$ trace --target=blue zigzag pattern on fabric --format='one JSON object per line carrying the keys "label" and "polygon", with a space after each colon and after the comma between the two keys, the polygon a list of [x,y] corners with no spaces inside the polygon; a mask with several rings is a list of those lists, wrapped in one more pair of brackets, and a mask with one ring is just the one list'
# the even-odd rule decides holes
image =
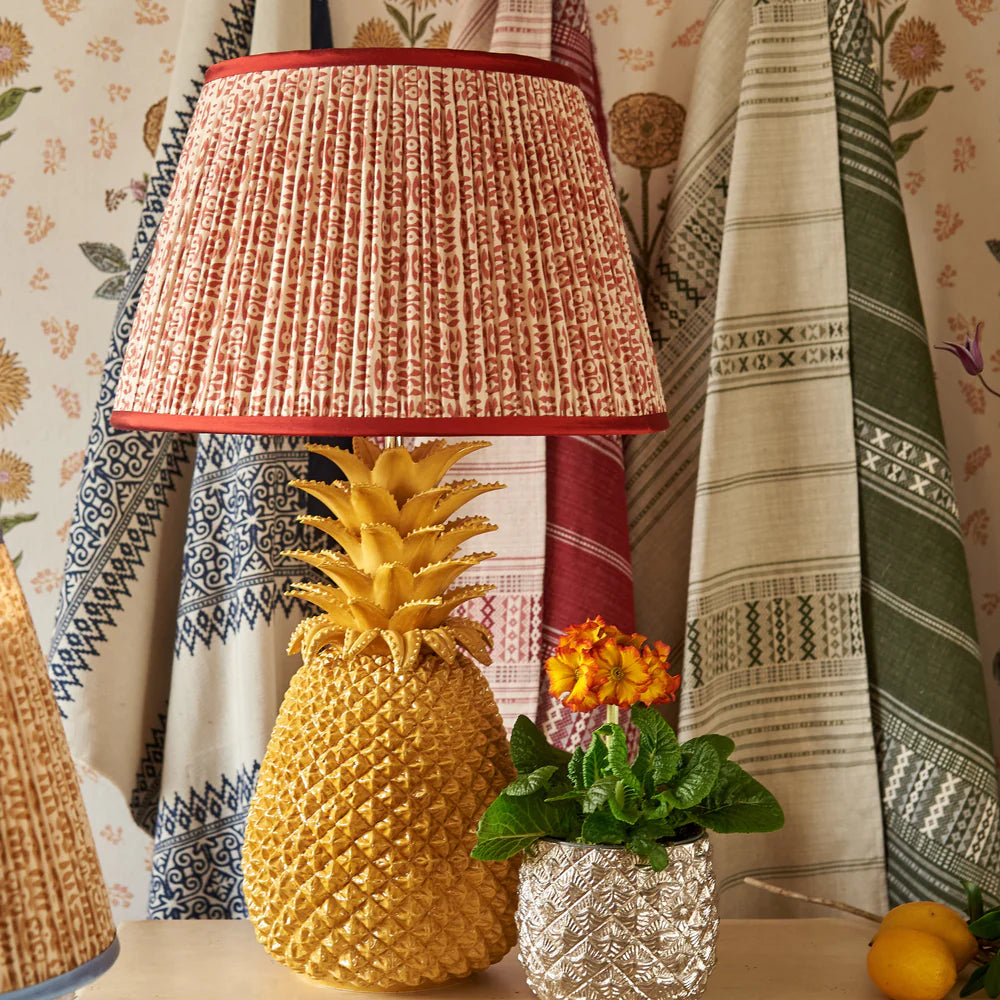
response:
{"label": "blue zigzag pattern on fabric", "polygon": [[161,785],[166,732],[166,716],[161,713],[158,717],[158,724],[152,727],[149,741],[145,747],[145,754],[140,762],[129,804],[130,811],[137,825],[152,836],[154,833]]}
{"label": "blue zigzag pattern on fabric", "polygon": [[[120,300],[87,446],[87,453],[68,542],[67,555],[49,661],[51,679],[58,703],[74,701],[74,689],[82,686],[80,675],[91,670],[90,661],[97,655],[120,611],[160,525],[170,494],[178,490],[189,467],[194,438],[189,435],[119,431],[110,426],[109,419],[124,352],[164,204],[174,178],[182,146],[201,85],[194,82],[194,92],[184,98],[188,109],[177,112],[178,122],[170,128],[148,190],[132,252],[131,268]],[[247,54],[252,29],[255,0],[230,4],[230,19],[222,18],[222,31],[215,36],[215,47],[207,49],[208,63]]]}
{"label": "blue zigzag pattern on fabric", "polygon": [[247,812],[261,764],[255,760],[251,766],[243,766],[233,779],[223,774],[217,787],[208,782],[202,792],[192,789],[186,799],[176,794],[171,802],[161,801],[157,818],[148,911],[150,919],[213,919],[246,918],[248,914],[242,891],[241,853]]}
{"label": "blue zigzag pattern on fabric", "polygon": [[286,617],[303,606],[297,599],[283,596],[291,583],[315,575],[307,565],[282,554],[285,550],[306,548],[305,530],[296,517],[305,511],[305,494],[288,486],[290,480],[307,476],[307,456],[299,439],[280,437],[246,437],[235,435],[204,435],[199,439],[189,503],[181,590],[174,652],[193,654],[197,643],[209,646],[213,639],[224,642],[242,627],[252,629],[261,621],[270,623],[279,608]]}

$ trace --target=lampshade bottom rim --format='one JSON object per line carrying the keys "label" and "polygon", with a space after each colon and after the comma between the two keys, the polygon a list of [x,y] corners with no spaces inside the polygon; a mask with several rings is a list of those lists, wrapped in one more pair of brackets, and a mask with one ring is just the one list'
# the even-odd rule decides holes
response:
{"label": "lampshade bottom rim", "polygon": [[77,967],[47,980],[8,992],[0,993],[0,1000],[50,1000],[78,990],[101,976],[114,964],[120,953],[119,939],[116,933],[111,943],[104,951]]}
{"label": "lampshade bottom rim", "polygon": [[214,416],[199,414],[177,414],[114,410],[110,418],[112,426],[122,430],[172,431],[198,433],[233,433],[255,435],[307,435],[340,436],[389,434],[411,436],[509,436],[610,435],[654,433],[668,428],[667,415],[663,412],[624,416],[529,416],[392,417],[284,416]]}

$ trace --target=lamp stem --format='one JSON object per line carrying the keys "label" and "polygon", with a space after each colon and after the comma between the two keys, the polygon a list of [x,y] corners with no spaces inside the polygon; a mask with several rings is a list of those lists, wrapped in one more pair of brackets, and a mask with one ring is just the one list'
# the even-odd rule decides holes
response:
{"label": "lamp stem", "polygon": [[384,449],[399,447],[402,445],[402,437],[398,435],[387,435],[385,438]]}
{"label": "lamp stem", "polygon": [[619,724],[619,709],[618,705],[606,705],[606,722],[612,724]]}

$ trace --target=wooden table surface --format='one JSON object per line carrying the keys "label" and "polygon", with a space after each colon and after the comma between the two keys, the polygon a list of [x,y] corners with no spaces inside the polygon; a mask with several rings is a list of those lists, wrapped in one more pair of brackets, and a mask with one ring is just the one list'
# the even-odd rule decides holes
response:
{"label": "wooden table surface", "polygon": [[[315,984],[275,963],[257,943],[248,921],[161,921],[124,922],[119,928],[122,955],[106,975],[78,993],[81,1000],[306,1000],[318,1000],[324,994],[385,1000],[386,994],[341,991]],[[868,979],[864,964],[873,925],[860,919],[821,918],[784,920],[723,920],[717,948],[718,960],[703,1000],[885,1000]],[[528,1000],[532,997],[514,952],[489,970],[449,987],[420,992],[420,1000]],[[948,998],[958,997],[958,984]]]}

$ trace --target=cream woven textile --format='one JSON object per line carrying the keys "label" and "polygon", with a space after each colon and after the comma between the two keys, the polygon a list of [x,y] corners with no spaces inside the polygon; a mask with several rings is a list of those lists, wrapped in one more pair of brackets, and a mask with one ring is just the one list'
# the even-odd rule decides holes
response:
{"label": "cream woven textile", "polygon": [[[633,523],[641,629],[677,636],[679,584],[658,616],[651,582],[659,545],[682,527],[694,507],[680,726],[686,736],[715,730],[735,737],[739,762],[772,788],[787,812],[785,830],[765,836],[714,838],[724,913],[759,912],[767,905],[740,881],[752,873],[879,911],[885,900],[879,805],[861,623],[857,499],[848,356],[847,299],[829,39],[823,2],[755,4],[734,1],[714,4],[706,24],[666,235],[667,279],[661,287],[670,334],[660,357],[676,439],[635,443],[631,456],[633,498],[659,491],[662,518],[647,512]],[[686,287],[699,290],[695,309]]]}

